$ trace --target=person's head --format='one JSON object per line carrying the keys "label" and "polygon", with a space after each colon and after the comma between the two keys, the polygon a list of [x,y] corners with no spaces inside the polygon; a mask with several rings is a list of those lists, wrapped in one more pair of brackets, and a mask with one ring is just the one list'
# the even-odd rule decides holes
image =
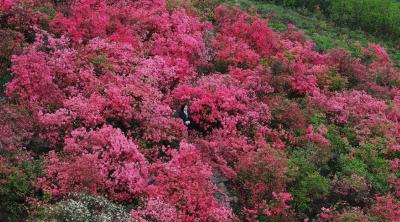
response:
{"label": "person's head", "polygon": [[188,112],[188,106],[189,105],[185,104],[182,109],[182,111],[187,112]]}
{"label": "person's head", "polygon": [[180,110],[182,111],[186,111],[187,113],[188,109],[188,105],[186,104],[184,104],[180,106]]}

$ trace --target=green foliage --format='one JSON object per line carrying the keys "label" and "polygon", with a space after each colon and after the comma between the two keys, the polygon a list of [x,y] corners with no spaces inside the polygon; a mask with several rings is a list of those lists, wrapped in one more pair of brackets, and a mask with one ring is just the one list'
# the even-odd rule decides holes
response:
{"label": "green foliage", "polygon": [[331,85],[329,86],[329,90],[332,91],[340,91],[346,88],[348,83],[347,79],[342,77],[337,73],[330,74],[328,80],[331,81]]}
{"label": "green foliage", "polygon": [[46,5],[42,7],[38,10],[41,12],[47,15],[49,20],[51,20],[55,18],[56,17],[56,13],[57,13],[53,6],[51,5]]}
{"label": "green foliage", "polygon": [[381,147],[371,144],[367,144],[361,148],[360,152],[357,153],[357,157],[360,159],[363,159],[368,168],[369,172],[366,178],[372,185],[376,193],[387,193],[389,190],[389,185],[387,179],[389,173],[389,165],[388,161],[384,158],[383,149],[384,145],[380,144]]}
{"label": "green foliage", "polygon": [[355,132],[353,128],[349,126],[343,126],[345,127],[341,127],[340,130],[345,136],[348,142],[351,146],[358,146],[359,142],[359,141]]}
{"label": "green foliage", "polygon": [[1,97],[4,96],[4,92],[6,88],[5,84],[11,80],[12,78],[12,76],[10,74],[6,69],[2,70],[0,68],[0,99],[1,101]]}
{"label": "green foliage", "polygon": [[18,215],[26,210],[24,205],[25,201],[25,197],[31,192],[32,188],[29,178],[25,175],[19,172],[13,172],[4,178],[7,182],[0,184],[0,207],[9,213],[13,215]]}
{"label": "green foliage", "polygon": [[385,37],[389,37],[393,39],[396,39],[400,33],[400,3],[392,0],[330,0],[310,0],[306,1],[302,0],[271,0],[267,1],[270,2],[287,7],[302,9],[306,9],[309,11],[318,13],[322,12],[336,23],[336,24],[353,28],[360,28],[367,32]]}
{"label": "green foliage", "polygon": [[105,54],[97,53],[97,56],[93,58],[90,59],[90,60],[94,67],[95,72],[99,74],[100,75],[104,74],[107,71],[113,70],[113,67],[111,63],[107,60],[107,56]]}
{"label": "green foliage", "polygon": [[11,63],[10,59],[12,52],[13,51],[9,49],[10,43],[6,38],[7,38],[7,32],[0,29],[0,37],[2,40],[0,43],[0,101],[2,96],[4,96],[4,92],[6,88],[5,84],[11,80],[12,78],[11,74],[9,70]]}
{"label": "green foliage", "polygon": [[275,2],[273,3],[283,5],[287,7],[299,8],[303,8],[307,9],[311,11],[317,10],[324,9],[328,8],[330,1],[328,0],[306,0],[308,1],[300,0],[270,0],[270,2]]}
{"label": "green foliage", "polygon": [[340,160],[342,168],[341,175],[349,176],[352,174],[365,177],[375,193],[387,193],[389,190],[389,185],[387,179],[389,173],[389,165],[388,161],[384,157],[384,144],[374,144],[368,143],[364,145],[357,148],[353,154],[342,155]]}
{"label": "green foliage", "polygon": [[19,217],[26,212],[26,198],[34,192],[33,182],[37,176],[41,173],[40,164],[40,160],[33,161],[25,161],[17,162],[18,166],[14,166],[9,163],[4,161],[0,163],[0,208],[8,213],[14,217]]}
{"label": "green foliage", "polygon": [[315,166],[310,158],[311,149],[303,150],[299,149],[294,151],[291,156],[289,162],[289,175],[294,179],[289,189],[293,197],[292,206],[301,214],[308,216],[315,214],[320,208],[319,204],[320,204],[323,197],[327,195],[329,191],[329,180],[319,174],[317,167]]}
{"label": "green foliage", "polygon": [[318,126],[319,125],[328,123],[327,122],[327,121],[326,117],[324,113],[314,113],[314,114],[310,116],[310,120],[311,124]]}
{"label": "green foliage", "polygon": [[329,17],[339,25],[344,25],[355,28],[361,28],[370,33],[381,35],[387,37],[397,38],[400,33],[400,4],[391,0],[362,0],[364,1],[356,0],[336,0],[332,1],[329,10]]}
{"label": "green foliage", "polygon": [[344,158],[349,156],[346,155],[345,157],[342,158],[342,170],[341,172],[342,174],[350,176],[351,174],[355,174],[361,176],[367,176],[368,172],[368,170],[366,164],[361,160],[358,159]]}
{"label": "green foliage", "polygon": [[337,219],[334,221],[347,222],[351,222],[358,221],[356,222],[367,221],[372,222],[377,220],[371,220],[363,211],[356,207],[356,208],[345,209],[343,213],[342,211],[339,216],[338,214],[338,218],[334,218]]}

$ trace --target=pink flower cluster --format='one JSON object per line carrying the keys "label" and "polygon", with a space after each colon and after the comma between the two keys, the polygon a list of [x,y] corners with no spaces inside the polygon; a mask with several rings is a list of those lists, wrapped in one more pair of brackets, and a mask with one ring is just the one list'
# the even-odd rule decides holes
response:
{"label": "pink flower cluster", "polygon": [[[61,5],[45,3],[55,11],[54,18],[41,12],[42,1],[21,1],[0,0],[0,14],[4,12],[11,29],[20,35],[12,36],[6,41],[16,43],[7,50],[11,64],[10,73],[12,79],[6,84],[5,101],[0,101],[0,151],[9,153],[30,152],[33,158],[41,158],[43,174],[34,184],[54,199],[61,198],[72,192],[85,192],[100,195],[121,203],[138,203],[131,212],[132,218],[139,221],[231,221],[240,220],[255,221],[265,217],[272,221],[298,218],[291,203],[296,197],[287,189],[293,181],[290,175],[289,149],[295,149],[304,141],[311,142],[318,148],[329,153],[332,143],[327,124],[350,127],[361,144],[369,143],[378,144],[376,137],[385,138],[386,149],[384,156],[394,175],[399,169],[400,135],[400,74],[383,48],[375,44],[361,50],[368,59],[354,59],[346,51],[338,49],[324,53],[315,51],[315,44],[291,24],[286,32],[275,32],[268,25],[268,21],[227,6],[219,6],[214,11],[215,23],[203,21],[201,16],[183,6],[169,7],[170,2],[159,0],[118,1],[102,0],[69,1]],[[390,221],[399,217],[400,182],[397,177],[387,178],[392,189],[387,194],[374,196],[376,203],[368,210]],[[361,184],[354,184],[349,181],[334,181],[335,193],[344,196],[351,192],[369,192],[369,186],[362,175],[351,176]],[[188,128],[175,114],[182,105],[188,105],[191,123]],[[321,221],[330,221],[339,216],[329,206],[316,213]],[[326,116],[325,122],[313,123],[311,116],[316,113]],[[7,172],[1,166],[6,160],[0,157],[0,170]]]}

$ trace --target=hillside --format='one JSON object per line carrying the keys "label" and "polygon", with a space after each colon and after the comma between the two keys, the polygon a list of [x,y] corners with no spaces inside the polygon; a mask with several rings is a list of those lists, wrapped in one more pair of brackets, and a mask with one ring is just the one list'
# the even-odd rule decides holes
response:
{"label": "hillside", "polygon": [[[358,31],[336,23],[324,13],[269,1],[240,0],[225,2],[206,0],[83,0],[59,1],[37,0],[0,0],[0,221],[55,222],[156,222],[315,221],[319,222],[354,221],[398,221],[400,214],[400,55],[396,49],[397,39],[383,37],[375,32]],[[358,20],[352,26],[369,29]],[[357,4],[350,0],[349,9]],[[295,0],[283,2],[296,4]]]}
{"label": "hillside", "polygon": [[362,54],[359,49],[360,45],[365,47],[370,43],[377,43],[384,47],[397,67],[400,67],[400,38],[389,39],[371,34],[360,29],[354,29],[347,27],[337,25],[321,13],[312,12],[306,9],[299,9],[297,10],[270,3],[268,1],[246,0],[237,0],[233,1],[227,1],[232,5],[239,5],[243,10],[247,10],[254,8],[260,16],[269,18],[269,24],[271,28],[278,31],[282,31],[286,29],[288,23],[292,23],[299,28],[317,44],[317,50],[324,51],[334,48],[342,48],[351,52],[354,57],[362,57]]}

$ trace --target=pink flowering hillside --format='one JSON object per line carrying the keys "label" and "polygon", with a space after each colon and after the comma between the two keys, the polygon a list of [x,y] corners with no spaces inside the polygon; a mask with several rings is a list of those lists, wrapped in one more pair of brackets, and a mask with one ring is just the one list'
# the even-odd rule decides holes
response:
{"label": "pink flowering hillside", "polygon": [[210,0],[0,0],[0,221],[136,221],[143,222],[318,221],[324,222],[345,221],[400,221],[400,73],[383,47],[373,43],[366,48],[361,47],[362,57],[357,58],[343,49],[335,49],[325,52],[317,51],[314,43],[300,30],[290,23],[282,33],[269,28],[268,19]]}

